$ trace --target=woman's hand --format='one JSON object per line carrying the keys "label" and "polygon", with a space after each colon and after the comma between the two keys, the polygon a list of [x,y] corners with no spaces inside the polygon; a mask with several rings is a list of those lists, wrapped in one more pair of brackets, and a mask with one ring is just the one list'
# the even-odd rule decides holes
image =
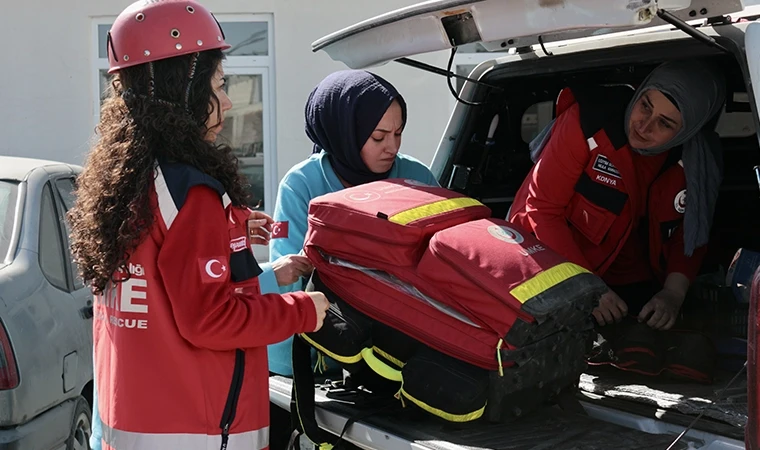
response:
{"label": "woman's hand", "polygon": [[644,322],[650,327],[659,330],[668,330],[675,324],[683,299],[679,294],[665,288],[653,296],[653,297],[642,309],[637,321]]}
{"label": "woman's hand", "polygon": [[613,290],[608,290],[608,292],[602,295],[598,306],[592,313],[597,322],[600,326],[609,325],[620,322],[628,313],[628,309],[626,304]]}
{"label": "woman's hand", "polygon": [[317,320],[317,324],[314,332],[318,331],[322,326],[328,309],[330,305],[324,294],[320,292],[306,292],[311,298],[314,304],[316,312]]}
{"label": "woman's hand", "polygon": [[639,322],[645,322],[652,328],[659,330],[668,330],[674,325],[678,317],[679,312],[689,287],[690,281],[685,275],[678,273],[670,273],[664,284],[664,288],[653,297],[642,309],[638,318]]}
{"label": "woman's hand", "polygon": [[252,211],[248,218],[248,233],[252,244],[264,245],[268,245],[270,239],[273,220],[270,216],[263,212],[259,211]]}
{"label": "woman's hand", "polygon": [[308,258],[304,256],[291,254],[280,257],[272,263],[272,267],[279,286],[286,286],[297,282],[302,277],[307,275],[312,272],[313,267]]}

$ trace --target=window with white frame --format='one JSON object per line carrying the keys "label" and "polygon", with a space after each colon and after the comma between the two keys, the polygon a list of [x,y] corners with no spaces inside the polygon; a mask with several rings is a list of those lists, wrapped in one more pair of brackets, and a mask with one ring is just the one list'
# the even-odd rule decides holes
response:
{"label": "window with white frame", "polygon": [[[227,79],[227,91],[234,107],[225,114],[225,126],[219,137],[222,142],[231,146],[239,159],[241,170],[249,180],[252,198],[265,211],[272,212],[276,195],[277,176],[275,146],[274,71],[273,19],[271,15],[217,15],[225,35],[225,41],[232,47],[225,51],[226,57],[224,68]],[[94,125],[99,121],[100,108],[109,82],[106,37],[114,18],[93,20],[93,41],[97,44],[94,56],[95,93],[93,97]]]}

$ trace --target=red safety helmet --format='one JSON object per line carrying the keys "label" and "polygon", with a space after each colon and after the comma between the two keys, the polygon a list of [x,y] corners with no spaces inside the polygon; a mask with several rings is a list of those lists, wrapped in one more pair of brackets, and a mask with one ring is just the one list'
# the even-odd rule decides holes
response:
{"label": "red safety helmet", "polygon": [[224,35],[220,25],[210,11],[195,1],[191,0],[140,0],[127,7],[116,19],[109,33],[107,45],[110,73],[129,67],[150,62],[212,49],[226,49],[231,47],[224,40]]}

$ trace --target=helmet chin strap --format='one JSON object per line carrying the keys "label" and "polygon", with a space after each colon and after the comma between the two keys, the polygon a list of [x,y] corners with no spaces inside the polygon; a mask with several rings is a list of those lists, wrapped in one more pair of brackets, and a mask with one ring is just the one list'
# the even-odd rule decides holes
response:
{"label": "helmet chin strap", "polygon": [[148,64],[149,74],[149,85],[148,90],[150,100],[153,100],[155,97],[155,77],[154,66],[153,62],[149,62]]}
{"label": "helmet chin strap", "polygon": [[184,97],[184,103],[185,109],[189,110],[189,98],[192,82],[194,78],[197,66],[197,60],[199,55],[198,51],[192,55],[188,75],[188,79]]}

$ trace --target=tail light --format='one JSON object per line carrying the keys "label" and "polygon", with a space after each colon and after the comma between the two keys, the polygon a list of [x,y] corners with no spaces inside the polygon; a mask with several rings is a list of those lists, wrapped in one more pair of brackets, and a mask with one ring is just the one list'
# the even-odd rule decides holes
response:
{"label": "tail light", "polygon": [[1,321],[0,324],[0,390],[6,390],[13,389],[19,385],[19,376],[14,354],[11,347],[8,335]]}

